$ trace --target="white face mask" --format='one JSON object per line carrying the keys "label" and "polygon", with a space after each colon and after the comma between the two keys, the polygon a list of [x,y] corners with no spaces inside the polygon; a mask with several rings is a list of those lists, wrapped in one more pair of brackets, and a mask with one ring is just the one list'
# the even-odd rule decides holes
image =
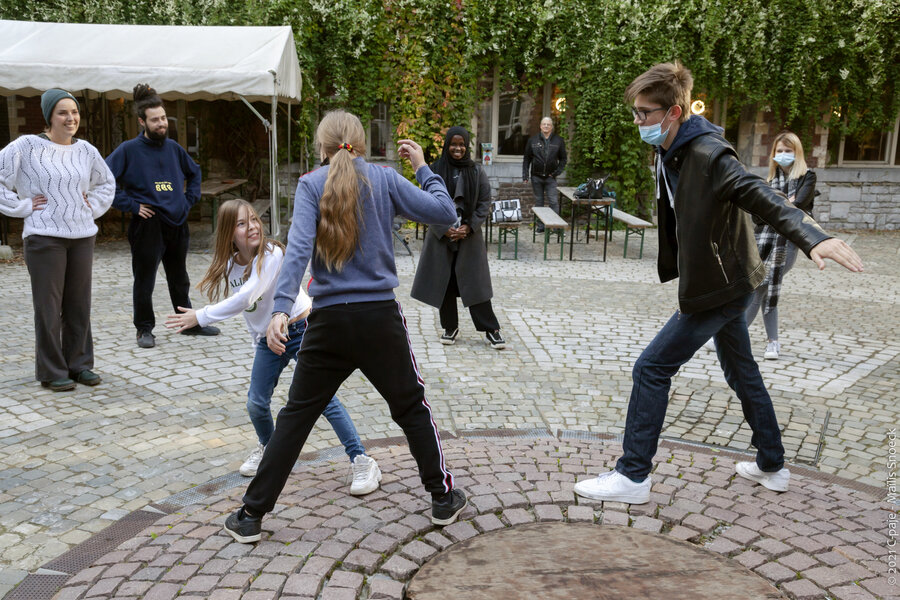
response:
{"label": "white face mask", "polygon": [[[655,146],[659,146],[663,144],[669,132],[671,125],[665,131],[661,131],[661,122],[653,125],[643,126],[638,127],[640,136],[642,141]],[[668,115],[668,109],[663,119],[664,120]]]}
{"label": "white face mask", "polygon": [[795,152],[779,152],[774,155],[773,160],[780,166],[785,169],[791,166],[795,159]]}

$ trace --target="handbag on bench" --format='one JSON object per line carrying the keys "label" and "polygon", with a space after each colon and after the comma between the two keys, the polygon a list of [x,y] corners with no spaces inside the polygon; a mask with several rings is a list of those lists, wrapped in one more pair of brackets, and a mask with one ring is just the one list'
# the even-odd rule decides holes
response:
{"label": "handbag on bench", "polygon": [[520,199],[513,199],[509,200],[499,200],[492,202],[492,215],[494,223],[513,222],[518,222],[522,220],[521,206]]}

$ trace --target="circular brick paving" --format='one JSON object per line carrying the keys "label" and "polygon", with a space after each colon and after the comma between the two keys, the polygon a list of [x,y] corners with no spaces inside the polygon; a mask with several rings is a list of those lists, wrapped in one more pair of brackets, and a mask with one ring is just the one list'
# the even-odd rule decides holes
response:
{"label": "circular brick paving", "polygon": [[780,599],[785,598],[775,587],[741,565],[720,555],[670,537],[626,527],[600,527],[585,523],[539,523],[509,528],[485,534],[452,546],[423,565],[407,586],[408,600],[445,600],[450,597],[471,600],[489,600],[524,597],[548,600],[643,598],[664,598],[668,600],[720,600],[725,597],[746,600]]}
{"label": "circular brick paving", "polygon": [[[237,544],[221,530],[225,517],[238,506],[244,486],[204,498],[166,514],[70,576],[56,596],[58,600],[85,598],[257,600],[292,599],[403,599],[409,581],[423,565],[450,546],[490,533],[532,523],[584,523],[571,541],[588,545],[620,526],[687,542],[703,554],[714,553],[724,562],[752,570],[789,598],[820,598],[827,595],[835,599],[893,597],[898,588],[888,580],[883,525],[889,515],[887,504],[870,493],[812,472],[796,471],[789,493],[777,494],[733,476],[736,455],[665,442],[655,458],[651,503],[639,507],[613,503],[580,503],[572,493],[573,482],[611,467],[622,448],[613,441],[568,440],[549,436],[529,439],[493,437],[448,439],[443,443],[448,464],[471,501],[456,524],[436,529],[428,518],[430,506],[407,447],[399,443],[370,449],[385,474],[381,489],[365,497],[349,496],[346,458],[297,467],[273,512],[263,520],[263,540],[255,545]],[[536,544],[531,553],[554,553]]]}

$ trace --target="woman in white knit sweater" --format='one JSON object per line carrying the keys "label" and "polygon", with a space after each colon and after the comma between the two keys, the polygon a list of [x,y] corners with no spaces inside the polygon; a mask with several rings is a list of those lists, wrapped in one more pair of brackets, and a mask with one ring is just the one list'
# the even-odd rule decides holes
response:
{"label": "woman in white knit sweater", "polygon": [[31,278],[36,339],[36,379],[54,391],[71,390],[78,383],[96,386],[102,378],[91,370],[94,363],[90,317],[93,248],[97,227],[94,221],[107,211],[114,197],[115,179],[97,149],[86,141],[73,138],[80,124],[79,105],[72,95],[60,89],[50,89],[41,96],[41,108],[48,126],[44,134],[20,136],[0,152],[0,213],[24,219],[23,240],[25,261]]}

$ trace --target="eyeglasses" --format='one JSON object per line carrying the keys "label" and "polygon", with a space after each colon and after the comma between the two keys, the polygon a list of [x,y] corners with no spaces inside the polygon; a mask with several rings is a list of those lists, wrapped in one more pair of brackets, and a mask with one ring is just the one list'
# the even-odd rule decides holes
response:
{"label": "eyeglasses", "polygon": [[647,110],[639,110],[631,106],[631,111],[634,118],[641,122],[645,122],[649,114],[659,111],[668,110],[668,109],[664,107]]}

